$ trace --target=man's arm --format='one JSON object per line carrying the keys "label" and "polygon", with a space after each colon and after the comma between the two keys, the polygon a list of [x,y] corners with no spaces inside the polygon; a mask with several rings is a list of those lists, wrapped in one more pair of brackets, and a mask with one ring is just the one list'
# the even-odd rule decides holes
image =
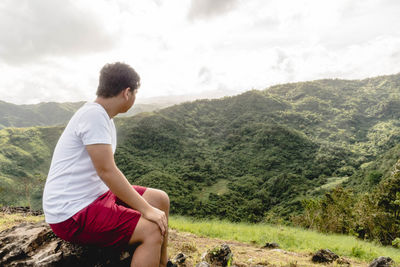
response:
{"label": "man's arm", "polygon": [[123,174],[118,168],[115,163],[111,145],[107,144],[94,144],[92,145],[87,145],[86,148],[97,172],[99,176],[103,181],[116,196],[132,208],[142,213],[145,218],[159,225],[162,235],[165,234],[167,227],[167,220],[164,212],[150,205],[131,185]]}

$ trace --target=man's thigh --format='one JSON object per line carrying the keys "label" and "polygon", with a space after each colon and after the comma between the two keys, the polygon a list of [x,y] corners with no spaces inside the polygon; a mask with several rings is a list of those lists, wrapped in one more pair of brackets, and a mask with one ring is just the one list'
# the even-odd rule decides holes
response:
{"label": "man's thigh", "polygon": [[72,236],[70,241],[76,243],[101,246],[105,247],[112,246],[118,247],[127,245],[134,230],[139,221],[141,216],[140,212],[121,205],[117,205],[115,196],[110,190],[97,199],[91,204],[75,214],[70,219],[76,225],[77,229]]}

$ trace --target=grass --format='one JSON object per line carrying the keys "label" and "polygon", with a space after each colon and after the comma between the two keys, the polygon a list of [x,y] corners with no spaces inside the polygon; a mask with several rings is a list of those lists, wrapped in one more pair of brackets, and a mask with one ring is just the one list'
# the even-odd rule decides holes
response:
{"label": "grass", "polygon": [[347,177],[331,177],[327,179],[327,183],[321,186],[321,188],[326,189],[330,189],[335,187],[341,184],[349,179],[349,177],[345,176]]}
{"label": "grass", "polygon": [[8,214],[0,213],[0,231],[2,231],[15,225],[25,222],[37,222],[42,221],[44,220],[44,216],[25,216],[21,214]]}
{"label": "grass", "polygon": [[329,190],[327,189],[331,189],[335,187],[336,187],[344,182],[345,182],[350,178],[347,176],[343,177],[331,177],[327,178],[327,183],[326,183],[323,185],[315,188],[313,191],[318,191],[322,189]]}
{"label": "grass", "polygon": [[308,253],[313,253],[321,249],[329,249],[340,256],[356,259],[369,262],[380,256],[384,256],[392,258],[396,263],[400,263],[400,250],[392,247],[386,247],[370,242],[363,241],[351,236],[335,234],[324,234],[309,230],[293,227],[263,224],[235,223],[217,220],[195,220],[179,216],[171,216],[169,222],[170,227],[179,231],[189,232],[200,236],[217,238],[227,240],[231,240],[263,246],[267,242],[275,242],[279,244],[281,249],[295,252]]}
{"label": "grass", "polygon": [[203,188],[203,189],[198,195],[199,199],[204,201],[208,200],[209,195],[210,193],[214,193],[218,195],[221,195],[229,191],[227,186],[229,182],[229,181],[225,179],[221,179],[223,180],[220,180],[215,184],[211,186]]}

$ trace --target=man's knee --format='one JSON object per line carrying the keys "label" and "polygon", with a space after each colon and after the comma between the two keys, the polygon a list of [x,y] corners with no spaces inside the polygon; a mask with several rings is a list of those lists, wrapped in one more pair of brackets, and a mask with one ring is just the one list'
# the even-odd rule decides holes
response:
{"label": "man's knee", "polygon": [[147,236],[146,234],[145,239],[143,242],[158,243],[161,245],[163,241],[163,238],[161,234],[161,231],[158,225],[152,222],[151,223],[147,232]]}
{"label": "man's knee", "polygon": [[141,217],[134,232],[131,237],[129,244],[140,243],[145,243],[162,244],[163,240],[159,226],[157,224],[150,221],[142,217]]}
{"label": "man's knee", "polygon": [[170,200],[168,194],[164,191],[159,189],[149,188],[143,195],[144,198],[153,206],[166,212],[166,213],[169,212],[170,204]]}
{"label": "man's knee", "polygon": [[170,204],[170,200],[168,195],[165,191],[161,190],[160,191],[160,201],[164,207],[166,207],[169,211]]}

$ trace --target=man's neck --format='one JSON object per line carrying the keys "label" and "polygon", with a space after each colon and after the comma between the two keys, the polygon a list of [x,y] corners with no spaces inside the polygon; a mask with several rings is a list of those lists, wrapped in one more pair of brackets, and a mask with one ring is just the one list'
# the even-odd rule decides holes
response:
{"label": "man's neck", "polygon": [[117,103],[116,102],[117,99],[113,97],[111,98],[109,98],[97,97],[95,101],[93,101],[101,105],[106,111],[110,118],[111,119],[119,113],[119,108]]}

